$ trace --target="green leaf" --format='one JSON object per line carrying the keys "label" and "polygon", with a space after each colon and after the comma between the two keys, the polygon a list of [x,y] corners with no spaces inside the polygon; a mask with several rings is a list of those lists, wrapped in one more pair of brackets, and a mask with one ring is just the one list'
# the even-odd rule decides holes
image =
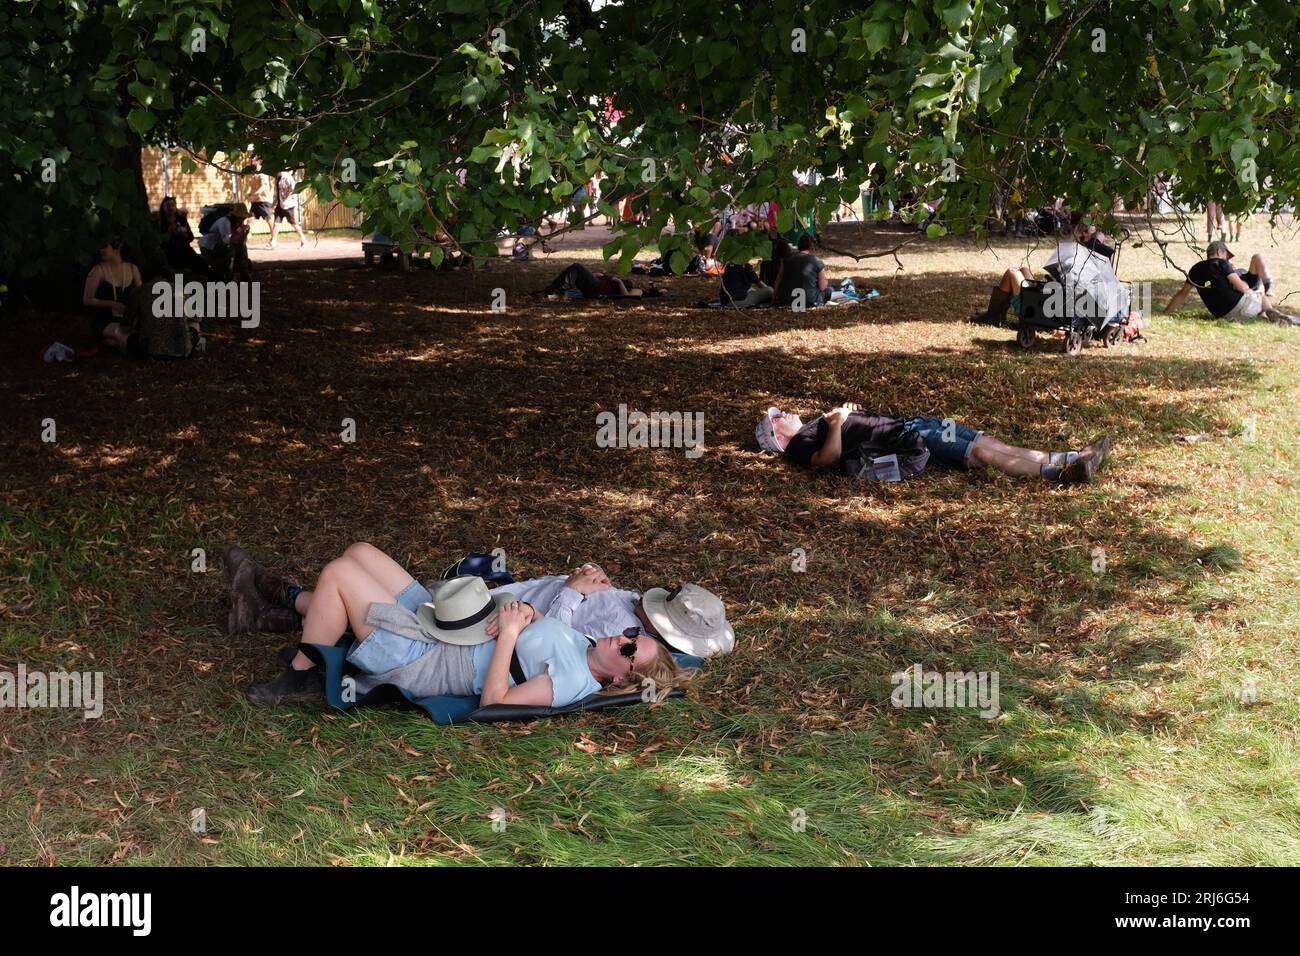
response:
{"label": "green leaf", "polygon": [[144,134],[156,124],[156,119],[151,112],[137,108],[130,111],[127,117],[127,122],[136,133],[140,134]]}
{"label": "green leaf", "polygon": [[483,100],[485,93],[485,89],[478,77],[473,77],[463,86],[460,95],[461,104],[466,107],[472,107],[476,106]]}

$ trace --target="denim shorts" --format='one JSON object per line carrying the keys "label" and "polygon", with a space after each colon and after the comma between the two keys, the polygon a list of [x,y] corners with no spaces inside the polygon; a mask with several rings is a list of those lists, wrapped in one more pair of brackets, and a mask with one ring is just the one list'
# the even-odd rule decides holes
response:
{"label": "denim shorts", "polygon": [[930,461],[943,467],[955,469],[968,469],[974,444],[983,432],[949,419],[945,420],[929,417],[915,417],[905,421],[905,429],[908,434],[920,436],[930,453]]}
{"label": "denim shorts", "polygon": [[[363,671],[370,674],[381,674],[412,663],[427,654],[436,646],[432,643],[408,638],[376,626],[367,638],[354,644],[346,659]],[[414,613],[420,605],[431,600],[431,595],[418,581],[413,582],[395,597],[397,605]]]}

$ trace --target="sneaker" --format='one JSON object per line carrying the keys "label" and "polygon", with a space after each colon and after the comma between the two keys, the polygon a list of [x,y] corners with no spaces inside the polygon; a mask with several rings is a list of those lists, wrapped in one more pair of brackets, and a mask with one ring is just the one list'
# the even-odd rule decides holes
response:
{"label": "sneaker", "polygon": [[1079,457],[1091,460],[1094,470],[1099,470],[1110,449],[1110,442],[1108,436],[1103,435],[1095,438],[1079,450]]}
{"label": "sneaker", "polygon": [[205,336],[199,336],[193,350],[196,354],[202,354],[206,352],[207,340]]}
{"label": "sneaker", "polygon": [[1062,469],[1058,481],[1063,484],[1082,484],[1091,483],[1095,466],[1092,459],[1084,457],[1082,455]]}
{"label": "sneaker", "polygon": [[324,680],[318,668],[314,667],[300,671],[288,667],[273,681],[248,688],[245,695],[251,702],[265,704],[300,703],[318,700],[324,695]]}

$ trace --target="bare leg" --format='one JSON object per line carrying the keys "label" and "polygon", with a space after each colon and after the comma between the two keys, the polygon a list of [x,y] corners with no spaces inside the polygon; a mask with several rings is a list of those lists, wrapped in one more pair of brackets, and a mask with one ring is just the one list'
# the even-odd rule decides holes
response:
{"label": "bare leg", "polygon": [[391,595],[395,596],[414,583],[414,578],[397,562],[380,549],[368,543],[360,542],[349,545],[343,556],[360,565],[370,576],[381,584]]}
{"label": "bare leg", "polygon": [[[365,621],[371,603],[392,603],[397,593],[369,574],[363,566],[351,557],[343,556],[329,563],[322,572],[309,603],[309,612],[304,622],[302,642],[333,646],[349,626],[360,641],[365,641],[374,629]],[[315,665],[300,651],[292,662],[293,669],[304,670]]]}
{"label": "bare leg", "polygon": [[1034,278],[1029,268],[1022,267],[1021,269],[1009,269],[1004,272],[999,282],[991,291],[989,304],[985,312],[972,315],[969,321],[1002,325],[1005,320],[1007,310],[1011,304],[1011,298],[1018,293],[1025,280]]}
{"label": "bare leg", "polygon": [[977,439],[972,448],[970,457],[972,462],[993,467],[1006,474],[1021,477],[1036,477],[1040,475],[1042,466],[1050,462],[1050,455],[1046,452],[1007,445],[986,435],[982,435]]}
{"label": "bare leg", "polygon": [[1267,264],[1263,256],[1259,254],[1254,254],[1251,258],[1248,271],[1257,276],[1259,276],[1262,282],[1264,291],[1267,293],[1271,292],[1272,280]]}
{"label": "bare leg", "polygon": [[1006,270],[998,287],[1002,291],[1013,295],[1018,294],[1025,281],[1035,279],[1032,270],[1027,267]]}

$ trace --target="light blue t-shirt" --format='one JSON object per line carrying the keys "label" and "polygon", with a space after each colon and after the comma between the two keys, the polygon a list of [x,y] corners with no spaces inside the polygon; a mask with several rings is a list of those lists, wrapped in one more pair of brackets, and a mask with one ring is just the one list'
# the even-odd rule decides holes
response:
{"label": "light blue t-shirt", "polygon": [[[573,628],[553,618],[541,618],[524,629],[516,644],[516,655],[526,677],[530,679],[548,671],[553,687],[552,707],[562,707],[576,702],[601,689],[587,665],[588,640]],[[494,640],[470,648],[475,670],[474,693],[481,696],[489,666],[498,642]],[[515,681],[511,677],[508,684],[515,687]]]}

